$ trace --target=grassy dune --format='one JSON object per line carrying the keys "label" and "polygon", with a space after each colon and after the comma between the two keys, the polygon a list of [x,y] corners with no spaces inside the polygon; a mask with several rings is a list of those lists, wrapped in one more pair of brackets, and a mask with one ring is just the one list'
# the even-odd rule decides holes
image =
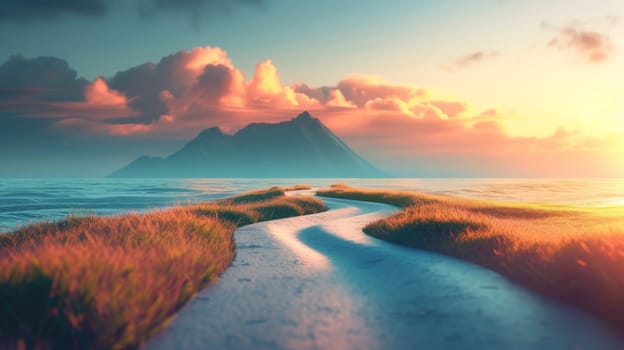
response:
{"label": "grassy dune", "polygon": [[392,242],[444,254],[466,260],[494,270],[521,284],[541,293],[578,307],[608,321],[624,332],[624,207],[596,208],[531,204],[515,204],[404,192],[358,189],[339,184],[317,192],[321,196],[371,201],[390,204],[404,208],[399,214],[369,224],[364,230],[369,235]]}
{"label": "grassy dune", "polygon": [[12,233],[0,235],[0,348],[39,348],[70,349],[74,348],[113,349],[135,348],[160,329],[175,312],[201,289],[214,281],[230,264],[236,252],[232,235],[236,227],[259,221],[318,212],[327,209],[320,200],[310,197],[286,197],[283,188],[270,188],[219,201],[150,212],[145,214],[132,214],[113,217],[92,216],[73,218],[60,222],[35,224]]}

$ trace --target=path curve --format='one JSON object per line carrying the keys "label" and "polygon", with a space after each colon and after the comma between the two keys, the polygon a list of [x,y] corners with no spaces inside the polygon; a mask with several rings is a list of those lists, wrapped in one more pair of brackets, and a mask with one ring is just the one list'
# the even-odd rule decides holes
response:
{"label": "path curve", "polygon": [[337,199],[323,199],[331,210],[323,213],[259,223],[236,230],[237,254],[236,259],[217,284],[203,291],[180,311],[176,319],[146,345],[148,349],[470,349],[624,349],[624,340],[594,319],[580,312],[547,300],[512,284],[498,274],[477,266],[439,255],[386,243],[363,234],[362,229],[367,223],[395,212],[397,208],[383,204]]}

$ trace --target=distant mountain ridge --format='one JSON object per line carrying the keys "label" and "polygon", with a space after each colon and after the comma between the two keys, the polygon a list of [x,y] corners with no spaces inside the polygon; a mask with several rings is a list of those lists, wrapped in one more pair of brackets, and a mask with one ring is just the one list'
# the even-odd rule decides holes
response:
{"label": "distant mountain ridge", "polygon": [[226,134],[217,126],[203,130],[197,137],[189,142],[180,150],[165,158],[142,156],[109,176],[114,177],[146,178],[181,177],[237,177],[241,178],[264,177],[381,177],[388,176],[357,154],[319,120],[313,117],[306,111],[291,120],[275,124],[261,123],[252,123],[232,135]]}

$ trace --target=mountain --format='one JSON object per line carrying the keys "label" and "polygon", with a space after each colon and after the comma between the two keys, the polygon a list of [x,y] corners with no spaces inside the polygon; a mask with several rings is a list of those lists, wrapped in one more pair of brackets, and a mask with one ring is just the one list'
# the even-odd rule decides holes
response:
{"label": "mountain", "polygon": [[386,177],[384,173],[354,152],[319,120],[313,117],[306,111],[292,120],[275,124],[261,123],[252,123],[232,135],[226,134],[218,127],[207,128],[177,152],[165,158],[144,156],[137,159],[109,176],[112,177],[132,177],[136,178],[163,177],[284,177]]}

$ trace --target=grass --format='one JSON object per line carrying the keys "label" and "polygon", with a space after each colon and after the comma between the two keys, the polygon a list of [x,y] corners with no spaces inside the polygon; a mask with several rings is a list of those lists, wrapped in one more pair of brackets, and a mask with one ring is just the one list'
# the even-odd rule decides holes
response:
{"label": "grass", "polygon": [[34,224],[12,233],[0,235],[0,348],[71,349],[123,349],[136,348],[163,326],[183,304],[190,300],[199,290],[214,282],[230,264],[235,254],[233,234],[236,227],[259,221],[318,212],[326,209],[322,201],[311,197],[285,196],[283,188],[270,188],[215,202],[184,206],[142,214],[131,214],[112,217],[89,216],[85,217],[71,217],[61,222]]}
{"label": "grass", "polygon": [[624,242],[624,207],[583,207],[536,204],[516,204],[405,192],[357,189],[343,184],[338,184],[328,189],[317,192],[321,196],[371,201],[390,204],[403,208],[401,212],[370,224],[363,230],[369,235],[395,243],[444,254],[471,262],[496,271],[516,282],[538,292],[582,309],[616,326],[620,331],[624,331]]}
{"label": "grass", "polygon": [[282,188],[286,191],[292,191],[307,190],[311,190],[312,188],[312,186],[308,184],[298,184],[294,185]]}

